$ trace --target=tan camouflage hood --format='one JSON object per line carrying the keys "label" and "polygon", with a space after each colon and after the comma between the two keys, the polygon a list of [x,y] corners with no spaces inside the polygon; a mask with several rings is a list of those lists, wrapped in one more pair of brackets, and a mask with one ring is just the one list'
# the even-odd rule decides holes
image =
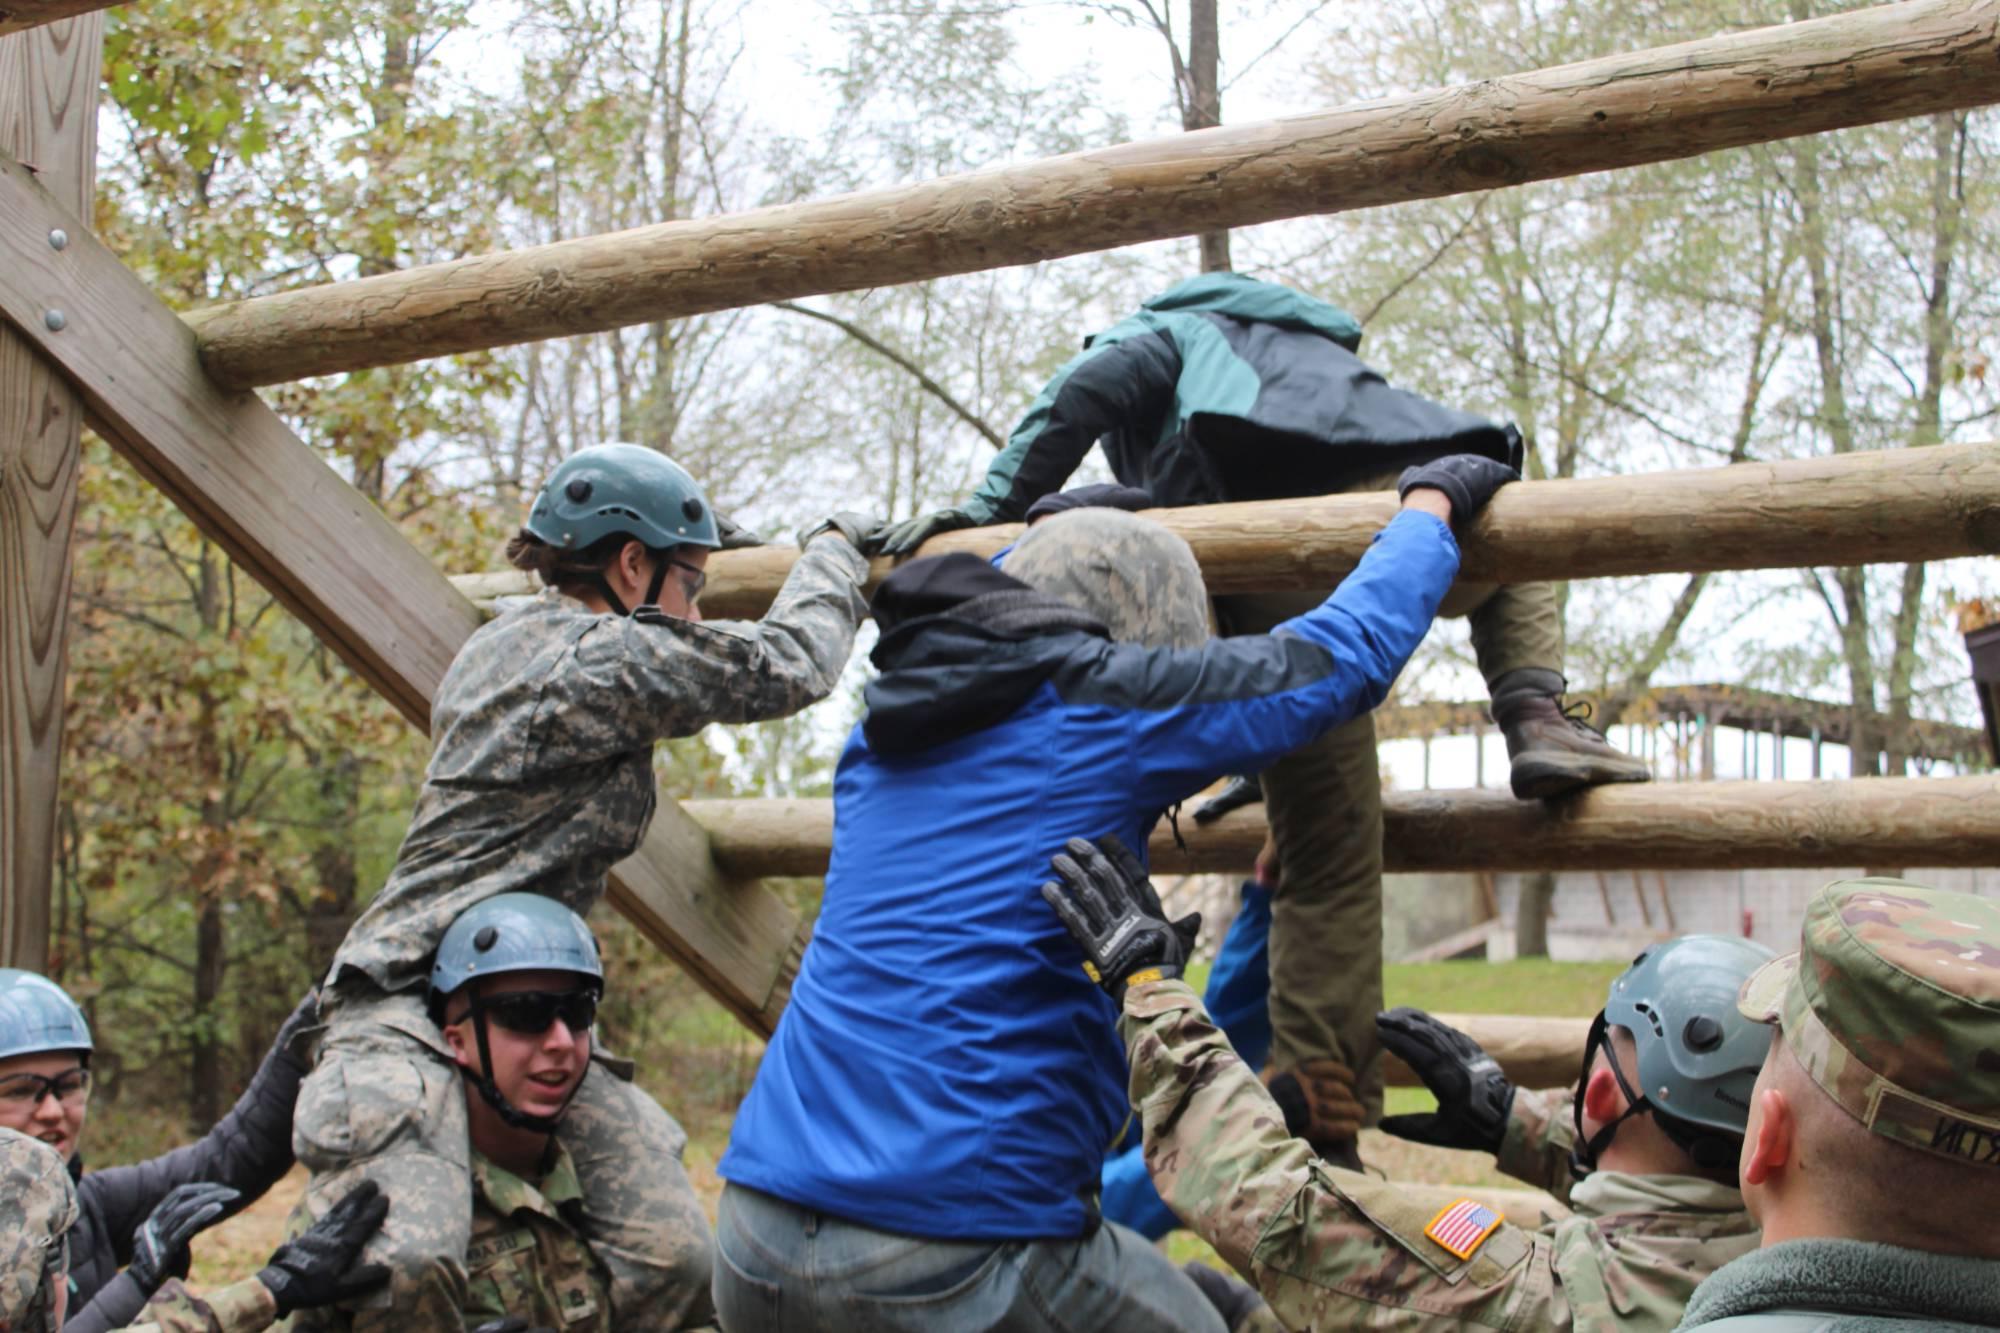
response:
{"label": "tan camouflage hood", "polygon": [[52,1326],[54,1286],[67,1278],[67,1234],[76,1221],[78,1208],[73,1184],[61,1157],[46,1145],[15,1131],[0,1129],[0,1328],[19,1333],[39,1333]]}
{"label": "tan camouflage hood", "polygon": [[1057,514],[1035,525],[1001,561],[1001,572],[1089,613],[1108,628],[1113,640],[1155,647],[1195,648],[1210,637],[1207,594],[1199,567],[1187,542],[1155,522],[1124,511],[1092,507]]}
{"label": "tan camouflage hood", "polygon": [[1785,1041],[1817,1084],[1874,1133],[1955,1160],[2000,1167],[2000,950],[2000,906],[1985,899],[1883,877],[1834,883],[1815,896],[1807,910],[1800,952],[1768,963],[1746,981],[1738,1002],[1740,1012],[1759,1022],[1781,1024]]}

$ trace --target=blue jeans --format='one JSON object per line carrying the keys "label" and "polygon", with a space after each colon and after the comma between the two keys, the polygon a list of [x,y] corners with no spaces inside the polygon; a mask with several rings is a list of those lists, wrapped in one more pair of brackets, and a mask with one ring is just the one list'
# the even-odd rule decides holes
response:
{"label": "blue jeans", "polygon": [[1068,1241],[938,1241],[899,1235],[835,1218],[731,1183],[720,1202],[714,1291],[720,1325],[733,1333],[1166,1333],[1226,1333],[1221,1318],[1200,1291],[1166,1256],[1132,1231],[1107,1222],[1091,1238]]}

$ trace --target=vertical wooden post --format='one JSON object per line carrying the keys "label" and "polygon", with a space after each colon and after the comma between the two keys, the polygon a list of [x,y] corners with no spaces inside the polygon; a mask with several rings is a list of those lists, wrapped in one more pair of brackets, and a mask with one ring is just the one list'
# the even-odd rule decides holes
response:
{"label": "vertical wooden post", "polygon": [[[0,324],[0,964],[45,970],[47,963],[63,710],[67,617],[82,415],[79,399],[24,339]],[[97,104],[105,15],[96,13],[0,38],[0,152],[36,169],[40,182],[81,217],[89,217],[94,187]],[[51,328],[62,315],[47,315]]]}

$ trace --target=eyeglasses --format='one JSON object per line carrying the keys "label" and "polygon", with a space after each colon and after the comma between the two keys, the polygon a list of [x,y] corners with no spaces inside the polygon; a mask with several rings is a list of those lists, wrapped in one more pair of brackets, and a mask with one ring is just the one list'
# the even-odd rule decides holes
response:
{"label": "eyeglasses", "polygon": [[700,596],[706,582],[706,571],[688,562],[668,557],[666,563],[669,567],[683,571],[688,577],[681,579],[687,598],[691,602]]}
{"label": "eyeglasses", "polygon": [[0,1105],[18,1109],[38,1107],[44,1099],[53,1096],[64,1105],[76,1106],[87,1100],[92,1081],[88,1068],[78,1067],[52,1077],[29,1073],[22,1073],[0,1078]]}
{"label": "eyeglasses", "polygon": [[572,1033],[585,1033],[593,1027],[600,997],[594,990],[557,992],[513,992],[481,998],[477,1003],[477,1011],[505,1030],[527,1036],[538,1036],[546,1032],[559,1017]]}

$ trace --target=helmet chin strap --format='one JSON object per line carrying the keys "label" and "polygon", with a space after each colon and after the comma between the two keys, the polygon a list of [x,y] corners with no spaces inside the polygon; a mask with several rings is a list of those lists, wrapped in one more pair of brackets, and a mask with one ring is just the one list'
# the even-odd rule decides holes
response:
{"label": "helmet chin strap", "polygon": [[1586,1138],[1581,1094],[1573,1102],[1572,1109],[1578,1147],[1573,1148],[1569,1158],[1573,1175],[1580,1180],[1596,1169],[1600,1156],[1614,1140],[1618,1127],[1634,1116],[1648,1113],[1666,1136],[1705,1171],[1734,1167],[1740,1154],[1742,1138],[1692,1125],[1661,1111],[1628,1082],[1608,1037],[1608,1021],[1601,1010],[1591,1026],[1582,1065],[1586,1081],[1597,1051],[1602,1048],[1607,1064],[1629,1105],[1619,1116],[1601,1127],[1597,1133]]}
{"label": "helmet chin strap", "polygon": [[649,611],[658,612],[658,600],[668,572],[669,562],[664,559],[657,559],[643,602],[636,608],[629,608],[613,588],[603,569],[581,571],[616,615],[627,618]]}
{"label": "helmet chin strap", "polygon": [[535,1115],[524,1112],[513,1106],[500,1091],[492,1075],[493,1061],[490,1052],[487,1020],[481,996],[475,992],[471,997],[470,1015],[480,1056],[482,1072],[474,1082],[475,1088],[502,1121],[511,1127],[533,1133],[552,1135],[556,1133],[566,1112],[580,1091],[581,1077],[553,1115]]}

